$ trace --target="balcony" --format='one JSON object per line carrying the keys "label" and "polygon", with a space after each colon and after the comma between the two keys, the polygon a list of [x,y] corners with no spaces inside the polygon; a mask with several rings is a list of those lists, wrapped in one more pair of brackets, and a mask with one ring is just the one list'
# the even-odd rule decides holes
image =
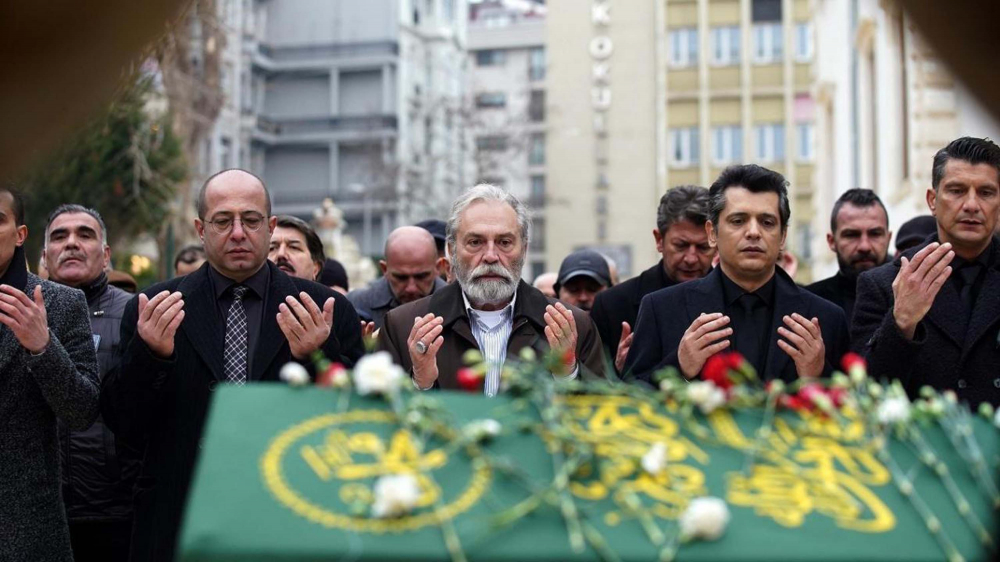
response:
{"label": "balcony", "polygon": [[254,139],[267,144],[279,143],[366,139],[377,137],[395,136],[398,124],[397,115],[361,115],[355,116],[270,117],[258,116],[253,133]]}
{"label": "balcony", "polygon": [[259,44],[252,56],[254,65],[268,72],[317,68],[327,68],[335,62],[348,62],[352,64],[379,66],[396,60],[399,55],[399,43],[394,41],[320,44],[292,46],[274,46]]}

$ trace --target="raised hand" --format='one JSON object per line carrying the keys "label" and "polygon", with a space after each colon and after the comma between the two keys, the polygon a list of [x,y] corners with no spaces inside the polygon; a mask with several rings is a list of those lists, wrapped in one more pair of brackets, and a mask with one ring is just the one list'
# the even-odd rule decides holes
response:
{"label": "raised hand", "polygon": [[30,352],[37,355],[43,352],[46,348],[50,339],[47,323],[47,316],[42,293],[41,285],[36,286],[32,300],[23,292],[11,286],[5,284],[0,286],[0,323],[10,328],[21,345]]}
{"label": "raised hand", "polygon": [[682,374],[689,379],[696,377],[703,367],[708,358],[728,347],[730,342],[727,337],[732,334],[732,328],[726,326],[731,320],[721,313],[703,313],[696,318],[685,332],[678,347],[678,359]]}
{"label": "raised hand", "polygon": [[550,348],[556,351],[563,358],[567,373],[571,373],[576,368],[577,360],[576,356],[577,330],[575,320],[571,311],[561,303],[557,302],[553,305],[547,305],[544,317],[546,324],[544,331]]}
{"label": "raised hand", "polygon": [[902,265],[892,284],[894,299],[893,313],[896,324],[905,337],[912,340],[917,326],[930,309],[941,287],[953,271],[949,264],[955,256],[950,243],[941,244],[935,243],[930,244],[916,253],[911,261],[905,257],[901,258]]}
{"label": "raised hand", "polygon": [[825,347],[818,318],[807,319],[795,312],[790,316],[784,316],[783,321],[787,327],[778,327],[778,334],[788,340],[777,339],[777,345],[793,359],[799,378],[813,378],[821,376],[825,363]]}
{"label": "raised hand", "polygon": [[290,295],[285,298],[285,302],[279,305],[277,320],[279,327],[287,339],[293,358],[300,360],[305,359],[322,347],[329,337],[332,328],[335,299],[331,297],[327,299],[322,310],[318,306],[306,292],[299,292],[299,300]]}
{"label": "raised hand", "polygon": [[425,390],[431,388],[439,375],[436,356],[444,342],[444,338],[441,334],[443,330],[443,318],[429,313],[422,317],[416,317],[414,324],[407,339],[407,346],[411,360],[413,377],[418,387]]}
{"label": "raised hand", "polygon": [[622,322],[622,332],[615,358],[615,367],[618,372],[622,372],[629,351],[633,340],[633,335],[631,328],[627,322]]}
{"label": "raised hand", "polygon": [[153,353],[162,358],[169,358],[174,352],[174,336],[185,315],[183,296],[180,292],[161,291],[151,299],[144,294],[139,294],[138,307],[138,317],[137,330],[139,335]]}

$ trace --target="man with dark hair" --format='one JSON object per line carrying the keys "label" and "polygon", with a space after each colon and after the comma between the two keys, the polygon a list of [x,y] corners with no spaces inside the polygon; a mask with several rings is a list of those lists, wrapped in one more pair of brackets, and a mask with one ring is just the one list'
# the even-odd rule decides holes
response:
{"label": "man with dark hair", "polygon": [[[60,424],[63,495],[75,560],[128,561],[132,517],[132,492],[141,461],[139,451],[119,439],[99,419],[85,431],[71,431]],[[111,255],[105,224],[98,211],[75,204],[64,204],[53,210],[48,219],[42,256],[51,281],[83,291],[87,301],[101,379],[115,366],[115,357],[119,344],[120,323],[126,305],[132,295],[110,284],[107,271]]]}
{"label": "man with dark hair", "polygon": [[649,382],[654,372],[666,367],[676,367],[688,380],[698,376],[709,357],[721,351],[737,351],[766,379],[780,378],[786,381],[830,375],[848,347],[847,326],[842,309],[796,286],[790,277],[776,265],[785,242],[790,215],[786,182],[781,174],[756,165],[736,165],[725,169],[710,189],[710,218],[705,227],[711,247],[719,249],[720,263],[706,277],[663,289],[644,297],[640,306],[634,341],[625,364],[625,373]]}
{"label": "man with dark hair", "polygon": [[322,270],[326,258],[321,240],[313,228],[306,222],[296,217],[287,215],[278,215],[277,220],[277,225],[271,237],[268,258],[277,265],[279,269],[292,276],[310,280],[317,280]]}
{"label": "man with dark hair", "polygon": [[192,244],[182,248],[175,257],[174,264],[174,276],[182,276],[193,272],[200,268],[206,261],[206,255],[202,244]]}
{"label": "man with dark hair", "polygon": [[616,370],[620,373],[632,341],[632,334],[642,298],[647,294],[672,285],[703,277],[710,270],[715,251],[709,244],[704,225],[708,218],[709,202],[708,189],[698,186],[686,185],[672,188],[661,197],[657,212],[657,223],[653,233],[657,251],[663,256],[657,263],[636,277],[599,294],[594,303],[591,316],[601,336],[608,357],[613,358]]}
{"label": "man with dark hair", "polygon": [[145,438],[145,455],[135,500],[135,520],[130,560],[172,560],[180,524],[210,398],[219,384],[241,385],[259,381],[278,381],[280,369],[288,362],[297,362],[312,371],[311,354],[319,350],[331,360],[351,367],[364,352],[358,317],[346,297],[314,282],[289,276],[267,260],[270,236],[276,225],[276,217],[270,216],[267,189],[256,176],[241,170],[228,170],[211,177],[202,188],[195,227],[205,247],[209,266],[156,285],[129,301],[121,325],[120,365],[103,380],[101,405],[105,420],[117,434],[134,442]]}
{"label": "man with dark hair", "polygon": [[0,542],[0,560],[72,560],[71,543],[60,488],[58,422],[77,432],[87,429],[98,415],[98,365],[84,295],[81,291],[40,279],[28,271],[23,246],[28,233],[24,221],[23,201],[13,188],[0,187],[0,373],[3,379],[3,389],[0,393],[0,419],[4,421],[0,439],[0,517],[3,538]]}
{"label": "man with dark hair", "polygon": [[937,222],[937,234],[901,254],[893,262],[860,275],[852,334],[855,347],[867,356],[870,375],[881,378],[900,378],[910,395],[916,395],[922,386],[955,390],[960,399],[974,405],[985,401],[1000,406],[1000,247],[993,235],[1000,211],[1000,148],[988,139],[964,137],[953,141],[934,155],[931,188],[926,191],[926,201]]}
{"label": "man with dark hair", "polygon": [[363,287],[350,292],[348,297],[366,324],[366,334],[382,327],[386,313],[400,305],[415,301],[433,293],[447,284],[437,274],[437,252],[433,237],[426,229],[415,226],[403,226],[392,231],[386,241],[383,260],[378,261],[383,276]]}
{"label": "man with dark hair", "polygon": [[836,274],[806,287],[809,291],[843,308],[849,323],[852,317],[856,293],[857,277],[863,272],[883,264],[887,260],[889,243],[892,234],[888,227],[888,214],[879,197],[870,189],[853,188],[841,195],[835,203],[831,216],[831,232],[827,234],[827,241],[831,250],[836,254],[839,268]]}

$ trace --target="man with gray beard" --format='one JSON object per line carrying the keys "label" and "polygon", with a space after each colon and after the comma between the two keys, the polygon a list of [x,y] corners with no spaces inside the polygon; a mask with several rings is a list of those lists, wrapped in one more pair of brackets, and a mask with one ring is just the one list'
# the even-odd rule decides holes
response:
{"label": "man with gray beard", "polygon": [[500,390],[503,363],[508,355],[516,357],[523,348],[532,348],[541,356],[554,349],[562,354],[566,366],[553,376],[568,377],[604,378],[605,360],[599,335],[585,312],[547,297],[520,279],[528,245],[530,220],[526,207],[510,193],[491,185],[481,184],[465,192],[453,205],[447,224],[447,248],[456,282],[436,291],[430,296],[395,308],[386,315],[379,337],[379,348],[389,352],[395,361],[410,373],[415,386],[420,389],[460,389],[456,374],[463,366],[464,352],[473,349],[480,351],[488,365],[483,392],[492,397]]}

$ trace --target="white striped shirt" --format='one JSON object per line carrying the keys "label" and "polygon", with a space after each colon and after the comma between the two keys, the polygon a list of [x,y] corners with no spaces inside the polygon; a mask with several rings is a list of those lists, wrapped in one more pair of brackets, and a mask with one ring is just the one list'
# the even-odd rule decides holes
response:
{"label": "white striped shirt", "polygon": [[499,390],[502,369],[507,353],[508,341],[512,331],[514,306],[516,299],[516,293],[508,305],[496,313],[476,310],[471,305],[463,291],[463,298],[472,331],[488,369],[484,381],[484,394],[491,397],[496,395]]}

